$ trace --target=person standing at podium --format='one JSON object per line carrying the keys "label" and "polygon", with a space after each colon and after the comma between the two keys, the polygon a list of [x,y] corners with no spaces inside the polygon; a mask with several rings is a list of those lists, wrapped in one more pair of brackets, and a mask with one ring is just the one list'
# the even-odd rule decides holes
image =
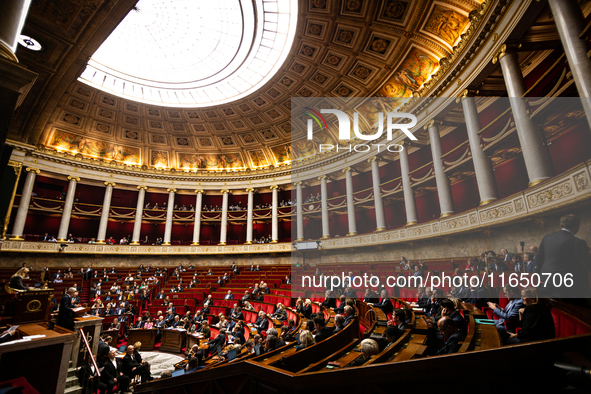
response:
{"label": "person standing at podium", "polygon": [[74,318],[73,304],[78,293],[74,287],[70,287],[67,293],[62,296],[60,303],[57,320],[57,325],[70,330],[74,330],[74,325],[73,316]]}

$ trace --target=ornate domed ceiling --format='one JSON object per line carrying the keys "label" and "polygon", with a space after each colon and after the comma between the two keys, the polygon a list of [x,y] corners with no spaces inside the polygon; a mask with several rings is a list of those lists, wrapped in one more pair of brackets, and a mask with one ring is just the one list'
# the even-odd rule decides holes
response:
{"label": "ornate domed ceiling", "polygon": [[[256,169],[290,164],[285,155],[291,145],[290,109],[292,97],[367,97],[371,96],[408,97],[417,92],[438,71],[440,60],[452,54],[461,37],[470,27],[470,12],[479,8],[481,2],[474,0],[386,0],[380,1],[358,0],[300,0],[295,39],[287,58],[274,77],[255,92],[234,101],[205,108],[180,108],[143,103],[109,94],[76,80],[84,68],[67,81],[58,97],[55,92],[39,114],[33,114],[23,126],[22,140],[34,144],[41,143],[48,149],[59,150],[91,158],[142,166],[182,170],[231,170]],[[88,54],[87,60],[117,25],[114,25]],[[40,5],[33,5],[30,13],[39,15]],[[79,11],[74,20],[84,17]],[[21,59],[35,58],[30,53]],[[101,24],[108,27],[108,17]]]}

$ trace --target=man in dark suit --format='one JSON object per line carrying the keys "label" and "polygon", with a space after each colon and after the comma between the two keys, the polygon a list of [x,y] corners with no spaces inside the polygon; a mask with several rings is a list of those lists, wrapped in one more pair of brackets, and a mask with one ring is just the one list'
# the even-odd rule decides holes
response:
{"label": "man in dark suit", "polygon": [[78,293],[73,287],[70,287],[67,293],[62,296],[60,303],[57,320],[57,325],[70,330],[74,330],[74,323],[73,321],[74,313],[72,308],[73,304],[73,300],[77,297]]}
{"label": "man in dark suit", "polygon": [[332,335],[333,335],[333,329],[325,326],[325,323],[324,318],[320,317],[316,317],[314,320],[315,329],[317,333],[314,338],[316,343],[326,339]]}
{"label": "man in dark suit", "polygon": [[354,320],[355,316],[354,313],[354,309],[350,305],[346,305],[344,308],[344,319],[343,326],[347,326],[350,322]]}
{"label": "man in dark suit", "polygon": [[79,381],[79,385],[83,388],[83,394],[88,394],[96,393],[98,388],[101,392],[107,391],[107,385],[100,381],[99,377],[96,375],[96,371],[93,362],[92,364],[92,359],[88,356],[87,363],[80,367],[78,371],[77,376]]}
{"label": "man in dark suit", "polygon": [[226,340],[226,329],[222,328],[221,328],[218,335],[212,340],[208,342],[209,347],[208,352],[214,354],[220,353],[223,348]]}
{"label": "man in dark suit", "polygon": [[571,273],[573,282],[571,287],[564,286],[560,287],[547,289],[545,297],[564,298],[587,298],[591,297],[591,290],[588,278],[588,273],[591,268],[591,262],[589,254],[589,248],[586,242],[574,236],[580,229],[580,218],[571,214],[563,216],[560,220],[560,224],[561,230],[545,236],[540,244],[539,249],[535,257],[538,273],[559,274],[562,278],[563,285],[565,276]]}
{"label": "man in dark suit", "polygon": [[260,311],[257,319],[254,323],[259,334],[260,334],[268,329],[269,324],[265,314],[263,311]]}
{"label": "man in dark suit", "polygon": [[436,355],[450,354],[455,353],[461,348],[461,344],[459,342],[464,340],[466,335],[460,331],[455,325],[454,321],[449,317],[445,316],[440,319],[437,324],[438,331],[443,335],[445,341],[444,345],[436,352]]}
{"label": "man in dark suit", "polygon": [[228,290],[228,291],[224,298],[226,300],[230,300],[234,298],[234,295],[233,295],[231,290]]}
{"label": "man in dark suit", "polygon": [[529,253],[525,253],[524,256],[524,262],[525,272],[529,272],[532,273],[532,272],[536,272],[536,266],[535,262],[532,258],[532,255]]}
{"label": "man in dark suit", "polygon": [[116,354],[116,350],[111,350],[109,353],[108,358],[102,365],[103,369],[101,373],[101,380],[107,387],[106,393],[109,394],[113,393],[113,387],[117,384],[119,389],[122,393],[128,391],[128,387],[131,379],[122,372],[122,365],[121,361],[115,358]]}
{"label": "man in dark suit", "polygon": [[391,314],[393,310],[393,306],[389,298],[386,290],[382,290],[381,295],[381,297],[378,303],[373,304],[369,304],[367,305],[372,305],[380,308],[386,315]]}
{"label": "man in dark suit", "polygon": [[134,377],[139,375],[142,383],[147,382],[150,374],[148,368],[148,364],[144,362],[143,364],[135,355],[134,352],[135,349],[133,345],[131,345],[126,348],[126,354],[123,359],[122,368],[123,373],[130,378],[133,379]]}

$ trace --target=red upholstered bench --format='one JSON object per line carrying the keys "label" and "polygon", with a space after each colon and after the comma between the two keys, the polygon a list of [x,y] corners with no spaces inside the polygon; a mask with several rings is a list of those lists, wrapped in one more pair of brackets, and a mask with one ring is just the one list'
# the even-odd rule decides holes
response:
{"label": "red upholstered bench", "polygon": [[591,325],[588,324],[570,315],[563,311],[559,310],[553,307],[551,311],[554,320],[555,328],[555,332],[556,338],[578,335],[589,333],[591,333]]}

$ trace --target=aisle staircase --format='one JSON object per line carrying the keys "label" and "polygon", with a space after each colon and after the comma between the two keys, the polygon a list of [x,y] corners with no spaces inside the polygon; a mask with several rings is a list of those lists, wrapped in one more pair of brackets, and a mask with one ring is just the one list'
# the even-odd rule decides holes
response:
{"label": "aisle staircase", "polygon": [[82,394],[83,389],[79,384],[77,376],[77,369],[72,367],[72,361],[70,361],[66,380],[66,388],[63,394]]}

